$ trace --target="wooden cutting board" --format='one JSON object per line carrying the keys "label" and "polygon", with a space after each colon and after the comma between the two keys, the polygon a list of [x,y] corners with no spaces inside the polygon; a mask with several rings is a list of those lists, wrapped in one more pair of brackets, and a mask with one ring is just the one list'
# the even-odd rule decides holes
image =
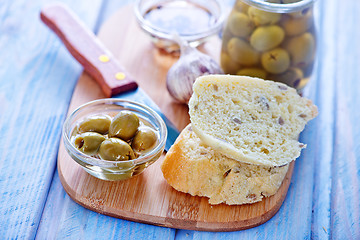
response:
{"label": "wooden cutting board", "polygon": [[[85,172],[67,153],[61,140],[58,157],[58,171],[64,189],[74,201],[91,210],[107,215],[133,221],[175,228],[210,231],[232,231],[250,228],[261,224],[267,221],[277,212],[285,198],[289,186],[294,165],[292,161],[288,172],[279,190],[275,195],[257,203],[238,206],[228,206],[224,204],[212,206],[208,204],[208,199],[204,197],[194,197],[188,194],[178,192],[168,185],[163,177],[160,167],[164,155],[143,173],[136,177],[125,181],[115,182],[99,180]],[[120,62],[135,78],[142,89],[156,102],[163,112],[175,125],[181,131],[189,122],[188,110],[187,106],[175,103],[171,98],[166,89],[165,82],[167,72],[173,63],[177,61],[176,57],[164,53],[156,49],[152,44],[149,38],[138,26],[131,7],[129,6],[119,10],[101,27],[98,36]],[[105,97],[96,82],[83,72],[76,86],[69,108],[69,113],[82,104],[89,101]],[[213,37],[200,49],[218,60],[221,41],[217,37]]]}

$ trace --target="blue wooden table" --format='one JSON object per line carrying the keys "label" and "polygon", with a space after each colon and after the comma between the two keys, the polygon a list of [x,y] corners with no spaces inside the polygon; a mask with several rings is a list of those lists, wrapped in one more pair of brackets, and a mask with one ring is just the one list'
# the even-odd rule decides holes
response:
{"label": "blue wooden table", "polygon": [[[61,133],[61,129],[77,79],[82,72],[82,68],[71,56],[55,35],[40,22],[39,13],[42,6],[53,1],[43,0],[2,0],[0,4],[0,239],[221,239],[360,239],[360,56],[360,0],[318,0],[315,8],[318,33],[318,62],[311,81],[305,91],[305,95],[312,99],[319,107],[319,116],[309,124],[301,136],[301,141],[307,143],[308,147],[297,161],[288,194],[279,212],[268,222],[260,226],[243,231],[223,233],[201,232],[166,228],[127,221],[102,215],[83,208],[71,200],[62,187],[56,169],[57,154]],[[104,21],[119,8],[132,1],[108,0],[77,0],[62,0],[71,8],[96,32]],[[231,0],[224,0],[229,7],[233,4]]]}

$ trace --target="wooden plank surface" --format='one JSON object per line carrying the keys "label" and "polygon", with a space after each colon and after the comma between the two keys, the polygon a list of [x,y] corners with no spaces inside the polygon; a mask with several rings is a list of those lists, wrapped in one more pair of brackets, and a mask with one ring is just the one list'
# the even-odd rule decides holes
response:
{"label": "wooden plank surface", "polygon": [[317,53],[319,57],[317,70],[313,77],[317,81],[312,86],[314,90],[312,94],[320,110],[318,118],[318,123],[316,127],[318,129],[313,138],[316,151],[316,156],[314,164],[314,182],[312,202],[312,216],[311,239],[329,239],[331,232],[330,218],[331,206],[331,166],[333,154],[334,136],[334,125],[335,117],[334,113],[335,107],[335,89],[334,72],[337,66],[333,60],[336,59],[336,52],[327,50],[330,49],[334,50],[336,45],[336,35],[337,31],[335,21],[332,16],[337,15],[337,4],[332,3],[328,5],[323,1],[318,3],[317,7],[318,39],[319,44]]}
{"label": "wooden plank surface", "polygon": [[[308,144],[305,154],[297,161],[289,191],[284,203],[277,214],[268,222],[258,227],[238,232],[218,233],[169,229],[117,219],[92,212],[74,203],[64,191],[54,170],[60,134],[60,128],[65,117],[70,99],[81,69],[55,37],[38,20],[38,11],[42,5],[52,1],[38,0],[31,1],[15,0],[5,0],[0,5],[0,224],[0,237],[6,239],[33,239],[36,233],[37,239],[136,239],[137,235],[140,239],[219,239],[359,239],[359,213],[360,151],[359,104],[360,48],[358,42],[360,35],[360,29],[357,25],[360,19],[359,0],[340,1],[332,0],[324,1],[318,0],[316,12],[320,45],[317,70],[306,93],[319,106],[320,114],[315,121],[310,124],[302,135],[302,140]],[[64,1],[90,26],[99,25],[127,1],[94,1],[90,4],[86,1]],[[20,140],[22,144],[15,145],[11,144]],[[34,138],[34,129],[36,129],[37,138]],[[103,14],[97,19],[100,10]]]}
{"label": "wooden plank surface", "polygon": [[[40,23],[39,11],[42,6],[51,1],[1,1],[0,10],[0,137],[0,239],[33,239],[36,234],[56,166],[56,158],[61,129],[76,80],[81,69],[79,65],[72,63],[72,57],[61,46],[54,36]],[[93,8],[87,10],[85,1],[80,2],[63,0],[67,4],[71,4],[74,9],[89,26],[94,26],[98,12],[97,8],[101,5],[101,0],[92,1]]]}
{"label": "wooden plank surface", "polygon": [[359,108],[360,100],[359,96],[360,90],[360,75],[359,62],[360,50],[358,40],[360,36],[360,29],[357,23],[360,21],[359,11],[360,5],[360,1],[352,1],[344,3],[345,7],[338,2],[335,5],[338,21],[344,23],[351,23],[344,27],[340,24],[336,25],[334,32],[335,40],[335,51],[336,55],[335,62],[337,66],[333,72],[335,93],[334,105],[335,115],[333,156],[331,166],[330,222],[331,237],[335,239],[360,239],[360,135]]}
{"label": "wooden plank surface", "polygon": [[[107,216],[94,212],[82,207],[71,199],[64,190],[60,182],[57,171],[55,171],[48,194],[47,200],[42,213],[40,213],[41,220],[36,233],[36,239],[159,239],[175,239],[175,230],[173,229],[138,223],[119,219]],[[97,31],[102,22],[110,15],[129,1],[122,0],[122,1],[109,1],[104,1],[95,6],[91,5],[94,11],[93,25],[85,22],[90,27],[94,26],[94,31]],[[57,38],[46,28],[48,34],[52,36],[52,41],[56,43],[56,47],[61,49],[69,59],[62,60],[70,65],[78,66],[78,64],[67,52]],[[88,7],[88,1],[83,1],[81,6],[77,6],[68,3],[68,6],[77,13],[82,9],[83,15],[78,15],[84,20],[84,14],[92,12],[85,11]],[[54,81],[59,77],[63,77],[60,71],[67,71],[63,69],[56,70],[56,65],[53,70],[49,75]],[[69,90],[69,98],[66,104],[66,109],[68,107],[74,86],[77,84],[75,80],[72,86]],[[72,74],[76,81],[81,71],[80,67],[76,74]],[[63,85],[59,82],[57,87],[69,88],[67,85]],[[8,236],[17,236],[14,232]],[[66,116],[67,109],[63,112]],[[60,138],[61,130],[58,135]],[[73,7],[79,8],[74,10]],[[60,63],[56,62],[51,65]],[[56,155],[57,149],[54,153]]]}

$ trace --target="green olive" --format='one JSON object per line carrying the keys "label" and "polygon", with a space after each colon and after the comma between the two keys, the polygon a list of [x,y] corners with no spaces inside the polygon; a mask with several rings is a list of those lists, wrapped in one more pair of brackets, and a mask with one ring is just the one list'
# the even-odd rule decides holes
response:
{"label": "green olive", "polygon": [[112,137],[116,137],[120,138],[124,140],[128,140],[132,138],[136,133],[138,129],[140,122],[139,118],[138,117],[135,113],[129,111],[125,111],[125,110],[120,112],[112,119],[109,130],[109,136]]}
{"label": "green olive", "polygon": [[264,11],[254,7],[249,7],[248,12],[248,14],[250,18],[255,24],[256,26],[263,25],[273,24],[277,23],[280,19],[281,18],[281,14],[280,13],[276,13]]}
{"label": "green olive", "polygon": [[262,54],[261,58],[261,62],[264,69],[270,73],[277,74],[284,72],[287,70],[290,64],[290,59],[289,55],[286,50],[285,50],[281,48],[276,48],[274,49],[266,52]]}
{"label": "green olive", "polygon": [[222,49],[226,49],[227,47],[228,41],[235,36],[230,32],[231,31],[227,28],[225,28],[222,34]]}
{"label": "green olive", "polygon": [[286,43],[285,48],[289,53],[291,58],[292,64],[293,66],[298,67],[304,67],[306,66],[313,61],[314,56],[315,52],[315,40],[312,34],[307,32],[301,35],[292,38]]}
{"label": "green olive", "polygon": [[236,1],[235,6],[234,4],[234,9],[239,12],[247,13],[249,7],[250,6],[245,3],[241,1]]}
{"label": "green olive", "polygon": [[141,151],[147,150],[154,146],[154,145],[157,141],[157,136],[154,130],[149,127],[141,127],[136,134],[133,139],[132,144],[132,148],[136,151],[140,152]]}
{"label": "green olive", "polygon": [[237,73],[237,75],[243,75],[247,76],[260,78],[262,79],[266,79],[267,74],[266,71],[260,68],[246,68],[239,70]]}
{"label": "green olive", "polygon": [[220,57],[220,63],[222,68],[225,73],[230,74],[234,74],[239,70],[241,66],[237,62],[233,61],[230,57],[226,52],[222,51]]}
{"label": "green olive", "polygon": [[95,132],[85,132],[74,137],[74,146],[83,153],[91,155],[91,154],[95,154],[98,150],[102,142],[106,139],[105,136]]}
{"label": "green olive", "polygon": [[285,34],[289,36],[295,36],[301,34],[305,32],[312,27],[313,23],[312,11],[308,10],[303,16],[295,17],[284,16],[284,18],[281,24],[284,30],[285,30]]}
{"label": "green olive", "polygon": [[227,26],[232,33],[234,35],[240,37],[246,37],[250,35],[254,28],[254,24],[246,14],[233,11],[229,16],[227,24]]}
{"label": "green olive", "polygon": [[269,76],[269,79],[280,82],[284,83],[291,87],[298,88],[304,76],[302,70],[298,68],[289,68],[288,70],[283,73],[279,74],[274,74]]}
{"label": "green olive", "polygon": [[241,39],[234,37],[229,40],[227,47],[228,52],[232,60],[233,60],[240,64],[247,65],[245,66],[253,65],[259,62],[259,53],[254,49],[253,49],[251,45],[245,41]]}
{"label": "green olive", "polygon": [[111,121],[111,118],[107,115],[94,115],[86,118],[78,124],[78,131],[79,133],[88,132],[97,132],[101,134],[105,134],[108,132]]}
{"label": "green olive", "polygon": [[256,50],[261,51],[266,51],[278,46],[284,39],[285,34],[283,29],[280,27],[276,25],[269,25],[271,26],[267,26],[259,27],[251,34],[250,41],[251,46],[255,48]]}
{"label": "green olive", "polygon": [[104,140],[101,144],[98,152],[100,157],[105,160],[117,161],[130,160],[135,158],[135,155],[132,149],[128,143],[120,139],[116,138],[111,138]]}

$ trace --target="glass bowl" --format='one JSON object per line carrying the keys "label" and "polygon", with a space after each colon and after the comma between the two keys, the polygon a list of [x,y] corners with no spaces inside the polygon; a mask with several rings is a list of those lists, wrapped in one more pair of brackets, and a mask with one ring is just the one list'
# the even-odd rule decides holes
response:
{"label": "glass bowl", "polygon": [[[157,113],[147,106],[131,101],[125,100],[108,98],[110,99],[102,99],[89,102],[79,107],[70,114],[66,119],[63,126],[63,139],[65,147],[68,153],[72,158],[76,162],[87,172],[93,176],[103,180],[115,181],[128,179],[143,172],[146,168],[156,161],[163,153],[167,136],[167,129],[165,124],[161,117]],[[140,119],[158,132],[158,141],[156,146],[147,152],[135,159],[123,161],[113,161],[92,157],[78,150],[73,144],[71,138],[73,132],[79,122],[86,117],[91,115],[102,114],[115,115],[122,110],[127,110],[136,114]]]}
{"label": "glass bowl", "polygon": [[225,13],[225,9],[221,0],[143,0],[136,0],[134,8],[135,15],[140,26],[152,39],[155,46],[168,52],[174,52],[179,50],[179,46],[172,40],[174,34],[178,34],[183,39],[187,41],[192,47],[196,47],[204,42],[209,37],[220,32],[226,15]]}

